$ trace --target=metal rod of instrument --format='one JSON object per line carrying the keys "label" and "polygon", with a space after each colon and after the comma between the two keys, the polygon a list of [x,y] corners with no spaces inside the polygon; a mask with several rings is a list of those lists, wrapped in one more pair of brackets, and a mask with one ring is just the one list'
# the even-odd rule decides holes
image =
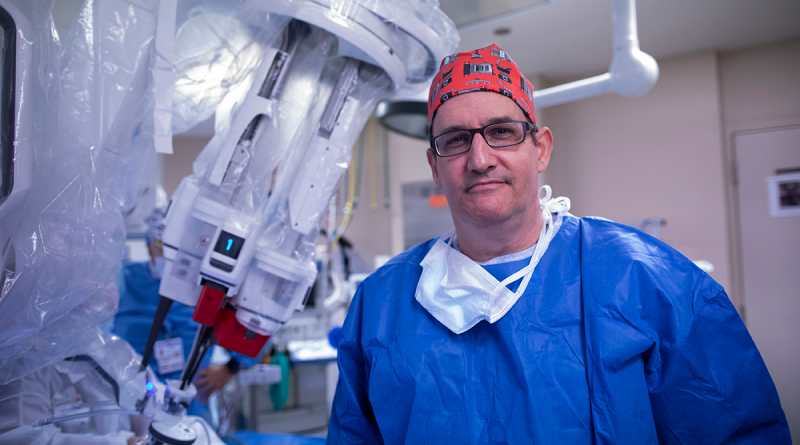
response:
{"label": "metal rod of instrument", "polygon": [[144,371],[147,367],[151,356],[152,356],[155,343],[157,340],[163,326],[164,321],[172,305],[173,300],[168,298],[160,297],[159,302],[154,319],[152,323],[146,346],[139,371],[140,372]]}

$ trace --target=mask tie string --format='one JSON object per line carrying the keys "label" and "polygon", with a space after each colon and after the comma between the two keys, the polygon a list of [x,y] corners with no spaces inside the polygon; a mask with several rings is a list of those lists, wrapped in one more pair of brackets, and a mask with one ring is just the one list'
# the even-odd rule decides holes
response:
{"label": "mask tie string", "polygon": [[[505,286],[518,280],[524,276],[525,278],[515,294],[521,293],[526,287],[532,275],[533,270],[538,262],[541,258],[549,245],[550,240],[552,239],[560,226],[563,218],[563,214],[569,211],[571,204],[569,198],[565,197],[552,198],[552,188],[548,185],[543,185],[539,190],[540,199],[540,204],[542,208],[542,216],[543,222],[536,248],[528,265],[522,269],[508,277],[497,285],[493,293],[497,292]],[[553,214],[557,215],[554,222]],[[544,196],[540,195],[544,192]]]}

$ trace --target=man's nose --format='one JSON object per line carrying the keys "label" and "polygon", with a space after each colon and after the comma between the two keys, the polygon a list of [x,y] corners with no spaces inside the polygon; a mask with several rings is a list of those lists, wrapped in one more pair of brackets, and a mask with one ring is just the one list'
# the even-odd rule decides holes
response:
{"label": "man's nose", "polygon": [[483,172],[493,167],[495,162],[495,157],[492,149],[486,142],[482,134],[476,133],[473,137],[470,149],[468,153],[468,168],[473,171],[479,172]]}

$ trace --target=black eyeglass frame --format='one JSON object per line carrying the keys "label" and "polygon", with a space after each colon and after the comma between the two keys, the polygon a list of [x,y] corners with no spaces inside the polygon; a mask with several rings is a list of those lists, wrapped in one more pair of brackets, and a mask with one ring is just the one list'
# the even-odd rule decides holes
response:
{"label": "black eyeglass frame", "polygon": [[[456,130],[441,134],[430,139],[430,144],[437,156],[442,157],[453,157],[468,152],[471,148],[475,133],[476,134],[480,134],[488,145],[493,148],[500,148],[513,146],[521,144],[525,141],[526,136],[529,131],[533,131],[535,134],[538,130],[538,127],[529,121],[513,121],[497,122],[493,123],[480,128],[472,129],[464,129]],[[518,142],[512,144],[502,145],[493,145],[487,141],[484,131],[488,128],[497,125],[508,124],[511,123],[519,123],[524,124],[528,127],[523,131],[523,138]],[[469,132],[470,136],[469,145],[465,151],[454,154],[444,155],[440,153],[436,144],[436,141],[444,136],[459,132]]]}

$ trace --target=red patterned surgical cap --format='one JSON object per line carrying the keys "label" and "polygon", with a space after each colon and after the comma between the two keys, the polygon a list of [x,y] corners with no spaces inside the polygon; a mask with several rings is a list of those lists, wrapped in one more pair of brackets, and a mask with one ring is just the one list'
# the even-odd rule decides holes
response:
{"label": "red patterned surgical cap", "polygon": [[446,57],[442,61],[438,72],[431,85],[428,102],[428,122],[430,127],[435,112],[444,102],[454,96],[477,91],[493,91],[504,95],[515,101],[534,124],[536,123],[533,106],[533,86],[522,74],[519,68],[505,51],[493,44],[487,47],[470,52],[457,53]]}

